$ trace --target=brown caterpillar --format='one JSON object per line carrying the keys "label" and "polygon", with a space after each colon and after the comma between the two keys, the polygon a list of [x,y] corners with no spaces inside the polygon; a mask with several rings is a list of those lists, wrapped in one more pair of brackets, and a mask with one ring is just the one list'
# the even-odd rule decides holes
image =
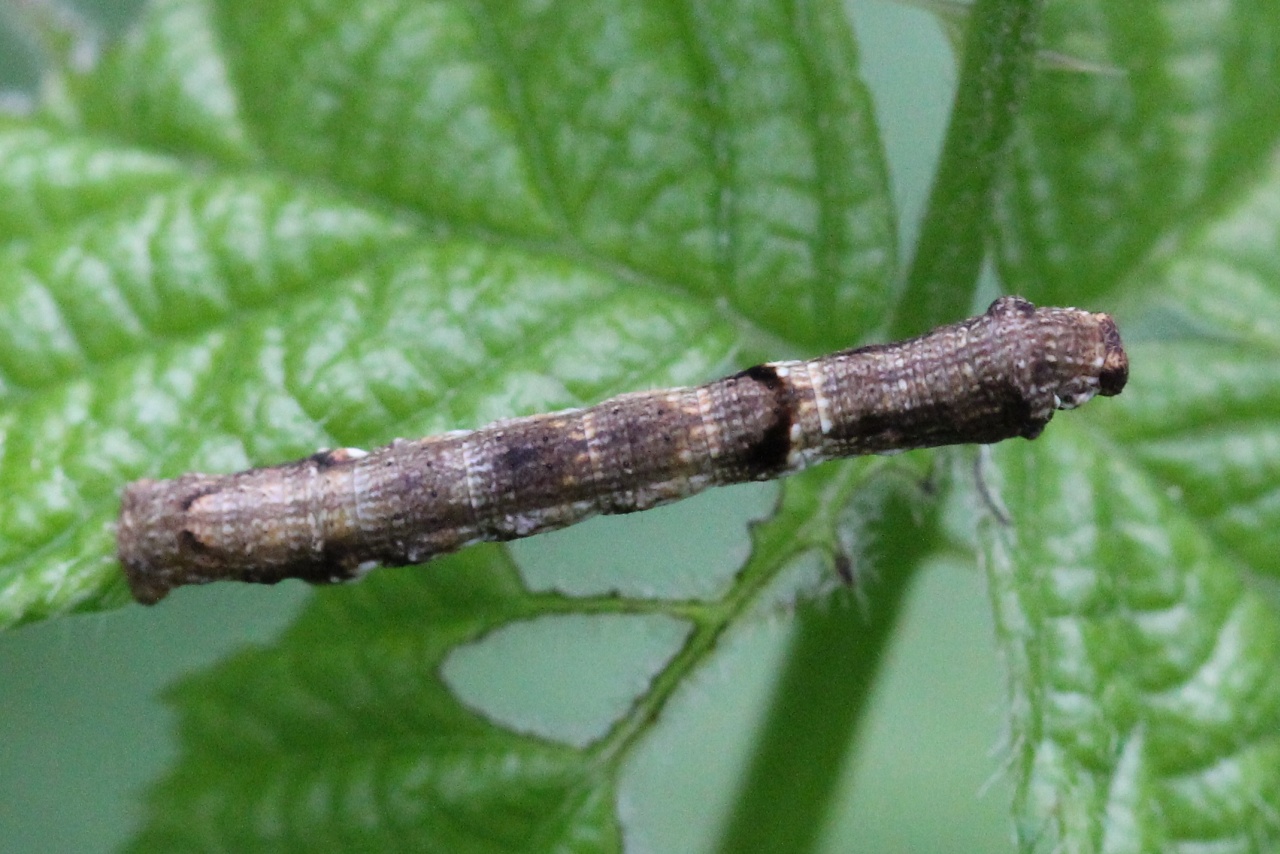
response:
{"label": "brown caterpillar", "polygon": [[1037,308],[1019,297],[1002,297],[981,315],[902,342],[856,348],[812,360],[767,363],[698,387],[631,393],[585,408],[495,422],[479,429],[393,443],[369,453],[352,448],[322,451],[303,460],[226,475],[187,474],[172,480],[140,480],[126,486],[118,528],[118,555],[136,599],[154,604],[175,586],[229,579],[270,584],[286,578],[336,583],[375,567],[414,564],[479,541],[510,540],[566,526],[598,513],[629,513],[684,498],[710,486],[774,478],[822,461],[848,456],[963,443],[990,443],[1013,437],[1036,438],[1057,409],[1074,408],[1097,394],[1116,395],[1127,382],[1128,362],[1116,325],[1108,315],[1069,308]]}

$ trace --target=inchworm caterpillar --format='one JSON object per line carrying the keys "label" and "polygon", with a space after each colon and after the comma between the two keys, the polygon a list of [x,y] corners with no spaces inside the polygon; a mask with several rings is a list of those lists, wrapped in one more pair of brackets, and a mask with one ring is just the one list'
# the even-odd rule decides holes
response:
{"label": "inchworm caterpillar", "polygon": [[187,474],[171,480],[139,480],[126,486],[118,527],[118,554],[136,599],[154,604],[176,586],[227,579],[272,583],[288,578],[337,583],[374,567],[415,564],[479,541],[505,541],[563,527],[595,514],[629,513],[686,497],[710,486],[774,478],[832,458],[962,443],[990,443],[1018,436],[1035,439],[1057,409],[1074,408],[1097,394],[1118,395],[1128,379],[1128,359],[1110,316],[1076,309],[1040,308],[1018,297],[1002,297],[981,315],[902,342],[856,348],[812,360],[767,363],[698,387],[630,393],[587,408],[495,422],[479,429],[393,443],[369,453],[353,449],[325,450],[299,461],[226,475]]}

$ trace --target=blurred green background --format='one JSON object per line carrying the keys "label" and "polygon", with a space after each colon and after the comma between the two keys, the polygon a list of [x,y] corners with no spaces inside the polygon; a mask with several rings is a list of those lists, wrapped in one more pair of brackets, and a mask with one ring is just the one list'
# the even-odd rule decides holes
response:
{"label": "blurred green background", "polygon": [[[126,840],[141,817],[140,794],[175,755],[174,718],[159,698],[167,684],[245,644],[269,642],[310,594],[301,584],[271,588],[220,585],[179,591],[158,608],[128,607],[114,613],[65,619],[0,635],[0,849],[17,852],[109,851]],[[833,852],[960,852],[1012,850],[1002,746],[1004,694],[982,576],[972,567],[938,563],[917,578],[877,687],[855,759],[845,771],[842,807],[825,830],[823,850]],[[791,626],[784,613],[737,627],[715,659],[682,690],[623,777],[620,808],[630,847],[639,852],[711,851],[749,754],[753,730],[764,714]],[[950,50],[930,15],[892,2],[852,0],[850,10],[887,148],[901,221],[901,245],[909,252],[938,151],[956,75]],[[747,554],[746,520],[768,508],[775,487],[764,485],[725,490],[649,514],[639,529],[635,520],[607,519],[517,545],[516,555],[531,568],[565,578],[587,573],[602,554],[627,551],[619,537],[715,550],[720,562]],[[36,55],[0,14],[0,87],[31,90],[37,80]],[[131,2],[75,3],[88,20],[108,32],[119,32],[139,5]],[[696,568],[705,559],[694,552],[681,563]]]}

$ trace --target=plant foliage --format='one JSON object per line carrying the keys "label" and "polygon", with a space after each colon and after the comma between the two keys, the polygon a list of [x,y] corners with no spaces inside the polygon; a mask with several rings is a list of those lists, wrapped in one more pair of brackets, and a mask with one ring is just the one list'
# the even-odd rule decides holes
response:
{"label": "plant foliage", "polygon": [[[1002,444],[982,468],[991,514],[964,477],[934,477],[941,453],[836,464],[788,481],[772,517],[753,528],[751,556],[721,589],[574,595],[531,589],[504,549],[482,546],[422,568],[381,571],[360,584],[320,591],[277,643],[237,655],[175,687],[184,752],[153,793],[137,850],[255,850],[616,851],[626,838],[616,801],[619,773],[679,687],[714,654],[728,631],[780,599],[837,593],[789,575],[805,555],[869,570],[880,579],[871,622],[851,627],[847,610],[803,607],[779,697],[724,838],[725,850],[813,848],[840,764],[795,761],[796,739],[848,742],[907,579],[930,553],[977,544],[1010,677],[1015,824],[1022,850],[1248,852],[1280,846],[1280,619],[1273,585],[1280,568],[1280,11],[1272,4],[980,0],[964,42],[960,96],[914,265],[898,290],[897,228],[879,132],[846,13],[829,0],[644,3],[158,0],[86,70],[54,56],[37,109],[0,120],[0,624],[13,625],[125,603],[111,528],[120,486],[133,478],[238,468],[592,402],[623,390],[703,381],[759,352],[815,354],[893,331],[920,331],[975,303],[977,264],[991,245],[1004,291],[1114,312],[1129,344],[1134,376],[1122,398],[1058,419],[1039,441]],[[451,654],[504,632],[551,624],[586,633],[641,626],[607,727],[516,726],[475,710],[447,678]],[[1037,45],[1120,73],[1036,68]],[[979,523],[969,538],[944,522],[954,506]],[[866,642],[833,655],[841,632]]]}

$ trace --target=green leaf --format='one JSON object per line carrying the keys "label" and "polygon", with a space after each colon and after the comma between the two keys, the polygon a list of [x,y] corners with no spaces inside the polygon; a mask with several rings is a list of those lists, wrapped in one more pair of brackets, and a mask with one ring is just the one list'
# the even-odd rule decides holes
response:
{"label": "green leaf", "polygon": [[175,689],[171,697],[185,709],[182,735],[191,752],[153,796],[163,807],[134,845],[138,851],[228,848],[239,850],[393,850],[414,839],[413,848],[438,851],[597,850],[618,834],[605,768],[587,752],[496,728],[455,700],[438,673],[451,648],[505,623],[545,612],[550,604],[525,594],[514,566],[496,548],[484,547],[439,562],[429,574],[410,569],[380,573],[354,590],[324,590],[273,648],[243,654]]}
{"label": "green leaf", "polygon": [[145,147],[196,158],[206,157],[224,167],[257,162],[262,158],[253,141],[253,128],[243,120],[237,91],[216,26],[215,4],[180,0],[158,0],[147,7],[145,25],[135,27],[101,61],[91,74],[68,73],[68,102],[54,105],[59,109],[72,112],[84,128],[104,132]]}
{"label": "green leaf", "polygon": [[0,160],[5,166],[0,172],[0,235],[7,245],[88,217],[127,198],[159,190],[181,181],[183,169],[177,161],[153,153],[104,146],[101,141],[59,133],[47,128],[14,122],[0,128]]}
{"label": "green leaf", "polygon": [[1018,526],[994,533],[989,560],[1000,631],[1009,654],[1015,693],[1015,760],[1020,778],[1016,812],[1021,843],[1028,849],[1065,844],[1086,851],[1192,851],[1211,843],[1219,851],[1269,850],[1280,836],[1271,806],[1280,795],[1280,693],[1273,675],[1280,664],[1280,626],[1274,601],[1245,586],[1240,565],[1223,555],[1194,519],[1125,456],[1098,456],[1095,439],[1069,427],[1060,441],[1026,454],[998,454],[1007,478],[1005,493],[1027,510],[1014,516]]}
{"label": "green leaf", "polygon": [[[986,550],[1000,637],[1011,671],[1016,821],[1022,850],[1125,851],[1271,851],[1280,841],[1280,691],[1273,676],[1280,662],[1280,602],[1262,581],[1280,572],[1276,472],[1280,470],[1280,350],[1274,318],[1280,315],[1280,212],[1275,203],[1280,177],[1274,161],[1280,111],[1260,104],[1251,68],[1265,81],[1278,71],[1274,51],[1280,17],[1251,3],[1169,19],[1155,3],[1134,5],[1108,21],[1109,62],[1130,70],[1127,76],[1057,75],[1038,88],[1021,131],[1020,159],[1005,201],[1001,248],[1007,277],[1051,301],[1112,292],[1134,367],[1123,408],[1099,408],[1054,428],[1053,442],[997,448],[995,470],[1014,525],[989,525]],[[1086,4],[1054,6],[1049,30],[1062,46],[1086,45],[1097,29]]]}
{"label": "green leaf", "polygon": [[1046,6],[1043,42],[1047,48],[1119,69],[1123,74],[1044,72],[1033,88],[1013,153],[1009,185],[999,208],[1000,254],[1006,280],[1034,287],[1033,293],[1050,303],[1090,302],[1113,288],[1183,226],[1233,202],[1271,158],[1280,125],[1280,113],[1275,107],[1280,91],[1280,35],[1273,6],[1238,0],[1211,9],[1201,6],[1182,16],[1156,0],[1118,5],[1082,0]]}
{"label": "green leaf", "polygon": [[1019,762],[1025,771],[1018,818],[1026,837],[1069,838],[1086,850],[1190,850],[1210,839],[1222,850],[1265,850],[1280,840],[1274,809],[1280,790],[1280,688],[1273,677],[1280,664],[1280,619],[1276,597],[1252,581],[1280,572],[1274,473],[1280,469],[1280,440],[1272,414],[1280,409],[1280,353],[1270,319],[1280,315],[1280,270],[1273,258],[1280,249],[1280,171],[1272,169],[1236,207],[1209,221],[1180,245],[1178,253],[1145,269],[1133,310],[1147,315],[1158,338],[1130,347],[1134,364],[1150,364],[1131,383],[1134,402],[1124,413],[1102,412],[1096,435],[1065,428],[1053,443],[998,455],[1010,483],[1004,490],[1010,505],[1026,508],[1014,529],[996,532],[991,562],[998,611],[1013,667]]}
{"label": "green leaf", "polygon": [[[219,147],[242,152],[241,138],[274,167],[364,192],[452,225],[538,242],[588,263],[623,266],[640,279],[709,297],[725,294],[735,309],[773,331],[834,347],[882,319],[894,256],[881,157],[845,23],[835,6],[740,3],[672,10],[604,3],[560,7],[535,4],[377,3],[355,13],[333,3],[301,11],[290,4],[169,2],[155,4],[139,33],[82,89],[87,119],[92,125],[147,144],[167,145],[220,120]],[[164,119],[137,124],[143,108]]]}
{"label": "green leaf", "polygon": [[[397,3],[365,8],[165,2],[152,5],[134,32],[87,75],[65,71],[78,125],[16,123],[0,128],[0,173],[8,191],[0,209],[14,236],[0,259],[0,390],[5,396],[0,545],[0,623],[124,601],[110,549],[115,491],[130,478],[273,462],[326,446],[382,444],[397,436],[479,425],[495,418],[592,402],[614,391],[691,382],[727,368],[744,338],[717,306],[725,298],[749,318],[803,340],[841,340],[881,319],[892,248],[884,172],[842,21],[824,6],[795,14],[755,6],[725,21],[601,7],[569,25],[536,8]],[[804,39],[781,27],[804,23]]]}

